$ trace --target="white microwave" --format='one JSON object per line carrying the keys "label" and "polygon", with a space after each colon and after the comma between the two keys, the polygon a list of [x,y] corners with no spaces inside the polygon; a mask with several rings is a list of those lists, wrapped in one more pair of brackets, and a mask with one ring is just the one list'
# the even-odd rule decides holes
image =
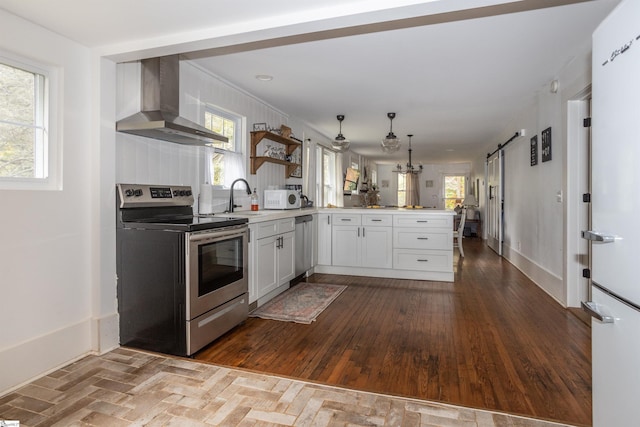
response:
{"label": "white microwave", "polygon": [[295,190],[277,189],[279,190],[264,190],[264,196],[263,209],[296,209],[301,207],[299,191]]}

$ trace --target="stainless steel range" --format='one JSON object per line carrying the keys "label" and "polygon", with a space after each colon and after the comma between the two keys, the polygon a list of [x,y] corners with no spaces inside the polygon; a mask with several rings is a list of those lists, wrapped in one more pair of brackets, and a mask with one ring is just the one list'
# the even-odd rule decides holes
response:
{"label": "stainless steel range", "polygon": [[246,218],[208,217],[201,218],[193,215],[193,195],[190,186],[177,186],[117,184],[117,292],[120,321],[120,344],[128,346],[182,356],[191,355],[240,323],[248,317],[248,227]]}

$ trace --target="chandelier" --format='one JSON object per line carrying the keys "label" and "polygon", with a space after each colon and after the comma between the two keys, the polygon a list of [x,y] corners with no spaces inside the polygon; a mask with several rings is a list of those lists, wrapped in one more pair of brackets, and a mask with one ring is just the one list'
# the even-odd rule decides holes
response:
{"label": "chandelier", "polygon": [[341,128],[342,122],[346,116],[342,115],[337,115],[337,120],[339,121],[340,125],[339,129],[339,133],[336,138],[332,142],[332,146],[336,151],[341,152],[346,152],[350,145],[350,141],[346,139],[342,133]]}
{"label": "chandelier", "polygon": [[381,147],[383,152],[389,153],[397,151],[400,149],[400,141],[393,132],[392,127],[392,122],[396,115],[395,113],[391,112],[386,114],[390,121],[390,130],[388,134],[381,142]]}
{"label": "chandelier", "polygon": [[397,164],[396,168],[393,172],[404,174],[420,174],[423,169],[423,165],[419,164],[417,168],[413,165],[411,160],[412,156],[411,139],[413,135],[411,134],[406,136],[409,138],[409,146],[408,150],[409,156],[409,160],[406,165],[406,169],[403,169],[401,165]]}

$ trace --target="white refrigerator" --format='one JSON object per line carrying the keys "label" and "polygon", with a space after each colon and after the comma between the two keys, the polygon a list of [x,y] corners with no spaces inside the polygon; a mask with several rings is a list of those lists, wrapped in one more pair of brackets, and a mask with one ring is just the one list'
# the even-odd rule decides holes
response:
{"label": "white refrigerator", "polygon": [[583,307],[592,314],[593,406],[593,427],[640,426],[640,221],[640,160],[640,0],[623,0],[593,33],[592,83],[592,230],[583,232],[583,237],[592,240],[592,290],[591,301],[583,303]]}

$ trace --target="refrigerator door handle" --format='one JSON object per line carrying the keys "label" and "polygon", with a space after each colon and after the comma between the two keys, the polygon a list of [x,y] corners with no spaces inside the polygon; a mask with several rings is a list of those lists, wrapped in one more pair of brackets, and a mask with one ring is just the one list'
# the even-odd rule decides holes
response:
{"label": "refrigerator door handle", "polygon": [[617,237],[613,235],[609,235],[594,231],[588,230],[582,232],[582,238],[591,241],[601,243],[610,243],[615,242]]}
{"label": "refrigerator door handle", "polygon": [[584,300],[581,304],[584,311],[585,311],[594,318],[598,320],[603,323],[614,323],[614,317],[608,314],[603,312],[603,308],[600,304],[590,301],[584,302]]}

